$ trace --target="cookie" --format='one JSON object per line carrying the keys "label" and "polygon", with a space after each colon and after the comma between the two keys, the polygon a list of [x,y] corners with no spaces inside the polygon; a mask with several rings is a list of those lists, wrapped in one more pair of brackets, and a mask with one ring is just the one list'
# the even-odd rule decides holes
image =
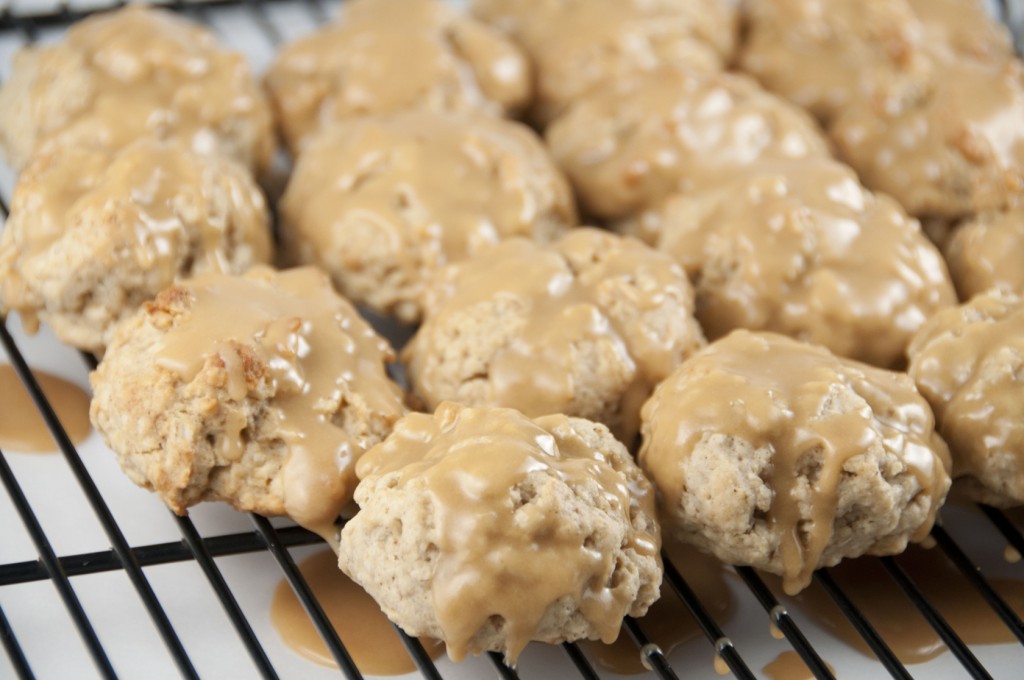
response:
{"label": "cookie", "polygon": [[981,214],[958,226],[946,244],[945,253],[952,277],[962,300],[968,300],[972,297],[991,288],[1001,287],[1024,295],[1024,270],[1020,256],[1024,251],[1024,208],[1019,208]]}
{"label": "cookie", "polygon": [[31,329],[39,318],[46,322],[63,342],[87,351],[102,353],[116,324],[177,279],[212,270],[240,273],[255,264],[269,262],[273,252],[266,202],[246,168],[230,159],[196,154],[177,143],[144,138],[116,151],[70,146],[39,154],[23,172],[15,189],[6,226],[0,238],[0,307],[4,312],[17,311]]}
{"label": "cookie", "polygon": [[696,354],[660,385],[643,408],[643,444],[637,460],[658,488],[665,531],[729,563],[750,565],[782,576],[786,591],[792,595],[809,584],[814,570],[862,554],[886,555],[903,552],[908,542],[925,539],[950,486],[948,448],[935,431],[932,412],[908,376],[835,357],[825,349],[775,334],[736,331]]}
{"label": "cookie", "polygon": [[585,638],[616,639],[625,615],[642,616],[658,595],[662,572],[659,527],[655,518],[654,491],[623,446],[602,425],[557,414],[532,420],[512,409],[473,409],[445,403],[433,415],[411,414],[398,422],[391,436],[365,454],[358,464],[357,515],[342,528],[339,566],[375,599],[389,618],[411,635],[443,639],[453,660],[487,651],[501,652],[512,665],[529,640],[554,643]]}

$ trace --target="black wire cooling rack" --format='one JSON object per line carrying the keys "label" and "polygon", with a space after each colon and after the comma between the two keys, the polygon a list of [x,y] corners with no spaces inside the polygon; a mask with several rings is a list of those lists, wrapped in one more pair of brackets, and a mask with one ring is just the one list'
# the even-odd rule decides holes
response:
{"label": "black wire cooling rack", "polygon": [[[280,677],[217,563],[217,558],[264,551],[271,554],[345,677],[363,677],[293,560],[290,548],[321,543],[317,536],[297,527],[276,527],[263,517],[250,516],[252,531],[203,537],[190,517],[171,516],[181,535],[181,541],[132,545],[41,389],[16,336],[0,320],[0,343],[44,420],[71,473],[109,540],[110,550],[58,555],[5,455],[0,450],[0,479],[38,554],[37,560],[0,563],[0,587],[43,581],[51,581],[101,678],[117,678],[114,666],[74,588],[75,578],[90,574],[119,571],[125,573],[182,677],[199,678],[196,667],[143,568],[163,564],[192,561],[200,568],[252,662],[254,668],[239,671],[239,677]],[[883,568],[907,600],[894,606],[912,606],[928,622],[968,676],[980,679],[994,677],[895,558],[878,558]],[[666,597],[680,598],[709,645],[709,653],[717,654],[736,678],[756,678],[745,659],[702,599],[665,555]],[[818,679],[835,677],[820,648],[812,645],[798,623],[761,577],[751,568],[737,567],[734,571],[775,627]],[[289,4],[301,8],[315,25],[328,19],[330,7],[318,0],[214,0],[200,3],[162,3],[202,21],[215,21],[217,12],[240,9],[251,14],[252,20],[272,48],[283,39],[269,6]],[[931,534],[939,549],[1024,647],[1024,623],[995,589],[965,549],[940,525]],[[814,577],[877,658],[877,675],[887,674],[899,679],[914,677],[856,604],[826,569]],[[97,9],[95,0],[87,11],[67,2],[52,2],[42,10],[19,11],[0,4],[0,34],[18,34],[22,42],[31,43],[44,31],[57,30]],[[679,677],[661,649],[648,638],[643,620],[627,619],[623,628],[652,674],[662,679]],[[16,674],[23,679],[36,677],[15,631],[0,607],[0,641]],[[1007,514],[984,506],[980,512],[1009,545],[1024,555],[1024,536]],[[418,641],[397,630],[413,663],[425,678],[442,678],[441,672]],[[572,643],[561,647],[580,678],[600,678],[585,652]],[[492,673],[507,679],[521,676],[491,653]],[[998,9],[1007,22],[1024,14],[1010,3],[1002,3]],[[0,197],[2,217],[7,216],[7,196]],[[90,370],[96,364],[91,356],[81,355]]]}

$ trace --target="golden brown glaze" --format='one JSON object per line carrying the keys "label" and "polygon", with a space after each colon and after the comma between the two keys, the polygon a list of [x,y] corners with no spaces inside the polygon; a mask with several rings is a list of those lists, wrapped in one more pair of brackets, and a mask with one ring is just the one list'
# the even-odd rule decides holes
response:
{"label": "golden brown glaze", "polygon": [[810,158],[756,164],[715,186],[676,196],[625,225],[627,232],[649,239],[683,266],[697,290],[697,316],[710,340],[739,328],[774,331],[826,346],[837,354],[884,367],[901,366],[909,339],[927,318],[939,310],[956,304],[956,297],[941,255],[922,233],[918,222],[912,219],[890,198],[864,190],[852,169],[828,159]]}
{"label": "golden brown glaze", "polygon": [[540,124],[546,124],[588,91],[660,66],[671,65],[681,69],[712,73],[723,69],[735,48],[737,13],[734,3],[717,0],[477,0],[472,4],[475,14],[508,32],[520,43],[533,62],[537,80],[537,97],[532,116]]}
{"label": "golden brown glaze", "polygon": [[51,46],[25,48],[15,56],[12,75],[0,92],[0,139],[10,163],[19,169],[39,150],[84,146],[116,151],[141,137],[173,138],[201,153],[223,153],[261,172],[269,167],[274,144],[270,111],[241,54],[219,48],[211,31],[167,11],[132,5],[118,11],[100,14],[71,26],[62,41]]}
{"label": "golden brown glaze", "polygon": [[281,204],[284,240],[293,261],[318,264],[330,273],[339,289],[353,300],[410,323],[421,315],[421,298],[426,280],[442,266],[465,258],[507,237],[522,236],[544,242],[553,240],[576,222],[570,189],[534,133],[520,124],[489,117],[419,111],[360,119],[326,132],[300,159]]}
{"label": "golden brown glaze", "polygon": [[[37,407],[11,365],[0,365],[0,392],[4,403],[0,411],[0,450],[26,452],[56,452],[58,448]],[[93,430],[89,420],[89,396],[77,385],[35,368],[33,374],[73,445],[81,444]]]}
{"label": "golden brown glaze", "polygon": [[[638,460],[660,489],[664,520],[683,538],[729,562],[745,562],[782,575],[787,592],[796,592],[809,584],[814,569],[865,552],[881,554],[903,551],[908,538],[917,542],[926,537],[949,487],[949,453],[936,433],[931,411],[908,377],[835,357],[824,349],[772,334],[736,331],[692,357],[658,388],[643,410],[643,443]],[[734,465],[744,486],[733,480],[724,465]],[[702,498],[713,499],[711,510],[702,505]],[[729,457],[716,465],[715,452]],[[747,487],[757,499],[743,499]]]}
{"label": "golden brown glaze", "polygon": [[730,74],[703,75],[676,69],[662,68],[608,84],[581,98],[546,130],[546,136],[554,156],[573,183],[584,211],[601,218],[618,219],[652,206],[674,193],[720,182],[746,166],[762,160],[829,155],[829,147],[813,120],[797,107],[766,92],[748,78]]}
{"label": "golden brown glaze", "polygon": [[[265,284],[254,278],[207,275],[179,284],[179,289],[191,299],[189,321],[169,328],[156,344],[155,363],[178,374],[185,383],[193,380],[213,353],[220,357],[227,371],[226,393],[235,400],[246,397],[254,366],[262,366],[277,389],[273,402],[276,424],[288,450],[288,459],[283,469],[285,511],[295,521],[307,527],[328,527],[351,498],[355,482],[355,464],[366,443],[353,440],[333,417],[344,392],[353,392],[374,412],[400,416],[403,411],[399,389],[382,375],[382,363],[392,351],[356,314],[349,304],[335,294],[324,275],[314,268],[302,268],[271,275]],[[238,435],[223,438],[228,459],[241,457],[246,441],[241,434],[248,422],[238,421]],[[245,344],[251,352],[225,351],[232,341]]]}
{"label": "golden brown glaze", "polygon": [[528,104],[531,92],[531,75],[528,62],[515,45],[492,29],[460,14],[444,0],[353,0],[344,4],[339,20],[282,48],[268,72],[265,83],[278,113],[279,123],[292,152],[299,152],[320,129],[358,116],[391,113],[416,107],[437,111],[480,112],[495,115],[514,113]]}
{"label": "golden brown glaze", "polygon": [[[397,632],[371,597],[337,568],[337,555],[333,551],[325,550],[307,557],[298,564],[299,570],[360,671],[370,675],[404,675],[417,669]],[[336,667],[336,663],[294,592],[283,578],[275,588],[270,608],[270,618],[275,630],[288,647],[302,656],[324,666]],[[433,640],[421,639],[428,656],[435,659],[445,651],[443,645]]]}
{"label": "golden brown glaze", "polygon": [[[625,614],[642,615],[653,598],[658,583],[637,583],[637,559],[660,571],[660,533],[654,518],[654,491],[622,447],[590,423],[557,415],[532,420],[510,409],[473,409],[445,403],[432,415],[412,414],[400,420],[391,436],[360,458],[357,469],[361,482],[356,496],[362,511],[343,528],[340,566],[360,582],[355,573],[390,568],[381,563],[365,566],[366,556],[351,552],[373,509],[368,503],[391,503],[373,494],[415,493],[427,506],[405,506],[399,533],[386,540],[385,563],[398,558],[397,553],[417,540],[430,541],[420,562],[405,566],[405,579],[427,579],[427,597],[451,657],[458,660],[470,651],[480,653],[480,631],[493,623],[500,641],[490,649],[501,649],[512,664],[530,639],[569,640],[565,630],[544,630],[555,619],[579,619],[607,643],[616,639]],[[418,607],[410,585],[387,578],[383,584],[364,585],[394,620],[408,630],[425,625],[408,619],[400,607]],[[387,588],[398,588],[399,603],[385,604]],[[588,429],[613,447],[596,449]],[[392,529],[390,523],[369,529],[371,538]],[[427,522],[428,534],[417,536],[412,523]],[[616,535],[613,547],[597,534]]]}
{"label": "golden brown glaze", "polygon": [[915,216],[951,219],[983,211],[1003,208],[1024,197],[1024,127],[1018,123],[1024,118],[1024,69],[1018,59],[995,65],[964,60],[942,64],[941,73],[923,88],[881,87],[876,96],[856,101],[839,115],[830,131],[842,157],[854,167],[867,187],[890,194]]}
{"label": "golden brown glaze", "polygon": [[1018,207],[1010,210],[978,215],[958,227],[946,245],[945,252],[951,275],[962,300],[966,300],[993,287],[1001,287],[1024,295],[1024,268],[1021,261],[1021,254],[1024,250],[1024,208]]}
{"label": "golden brown glaze", "polygon": [[204,272],[217,271],[240,273],[252,265],[269,262],[273,251],[264,197],[246,169],[226,158],[200,156],[177,144],[142,138],[115,152],[79,146],[40,154],[25,169],[14,192],[9,219],[0,240],[0,309],[17,312],[32,325],[37,315],[50,324],[61,340],[87,351],[102,352],[116,323],[177,279]]}
{"label": "golden brown glaze", "polygon": [[638,429],[639,409],[655,385],[669,375],[688,355],[703,345],[703,335],[692,317],[693,293],[684,273],[668,258],[636,242],[594,229],[577,229],[548,247],[515,238],[443,272],[435,281],[427,301],[427,318],[404,354],[414,391],[431,409],[447,399],[475,406],[511,406],[532,417],[560,413],[604,422],[625,442],[632,442]]}
{"label": "golden brown glaze", "polygon": [[911,343],[908,353],[910,360],[909,372],[934,409],[940,432],[949,444],[953,457],[953,476],[965,478],[966,485],[976,499],[992,504],[1008,506],[1024,504],[1024,354],[1024,299],[1012,293],[993,290],[975,297],[962,306],[939,313],[926,323]]}

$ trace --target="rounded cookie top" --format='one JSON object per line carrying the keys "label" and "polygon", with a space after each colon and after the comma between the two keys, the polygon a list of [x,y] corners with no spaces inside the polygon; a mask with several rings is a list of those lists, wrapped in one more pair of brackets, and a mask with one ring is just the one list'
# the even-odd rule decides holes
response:
{"label": "rounded cookie top", "polygon": [[86,351],[102,352],[118,322],[177,279],[208,271],[242,272],[254,264],[268,262],[273,252],[265,199],[244,167],[226,158],[197,155],[178,144],[143,138],[115,152],[82,147],[56,149],[37,155],[22,174],[13,194],[10,215],[0,240],[0,306],[5,312],[17,311],[32,325],[36,316],[46,321],[61,340]]}
{"label": "rounded cookie top", "polygon": [[941,433],[949,444],[953,456],[954,476],[963,477],[968,491],[981,502],[1003,506],[1024,505],[1024,346],[1024,300],[1017,294],[994,289],[974,297],[964,305],[939,313],[925,324],[911,344],[909,373],[934,409]]}
{"label": "rounded cookie top", "polygon": [[270,110],[242,54],[219,48],[211,31],[163,10],[132,5],[118,11],[100,14],[73,25],[58,44],[26,48],[15,54],[12,75],[0,91],[0,141],[12,166],[19,169],[38,151],[75,146],[87,146],[116,150],[143,136],[177,139],[197,152],[226,154],[261,173],[268,168],[275,145]]}
{"label": "rounded cookie top", "polygon": [[223,500],[240,510],[270,515],[284,514],[330,539],[333,522],[355,488],[355,463],[364,450],[383,439],[405,411],[400,389],[386,377],[385,364],[393,358],[393,351],[331,286],[328,277],[312,267],[278,272],[260,266],[241,276],[206,274],[168,288],[119,326],[103,360],[90,377],[94,393],[90,416],[133,482],[155,491],[177,513],[203,500]]}
{"label": "rounded cookie top", "polygon": [[783,576],[785,588],[790,594],[807,586],[815,569],[863,554],[894,554],[927,535],[949,487],[949,451],[934,429],[933,413],[908,376],[837,358],[825,349],[773,334],[736,331],[696,354],[657,388],[643,410],[643,443],[638,460],[659,489],[666,530],[727,562],[752,565]]}
{"label": "rounded cookie top", "polygon": [[789,103],[762,90],[753,80],[730,74],[705,75],[680,70],[663,68],[611,83],[582,97],[548,128],[546,135],[554,156],[575,186],[583,211],[605,219],[620,219],[659,202],[670,194],[726,179],[738,169],[762,159],[829,155],[829,147],[814,121],[805,113]]}
{"label": "rounded cookie top", "polygon": [[530,57],[537,73],[537,99],[533,111],[533,118],[544,125],[587,91],[662,65],[672,65],[683,69],[710,72],[722,70],[736,48],[737,10],[733,3],[721,0],[545,0],[525,3],[521,0],[477,0],[473,5],[473,12],[516,38]]}
{"label": "rounded cookie top", "polygon": [[501,651],[511,664],[531,639],[551,643],[583,638],[615,640],[625,615],[641,616],[658,596],[661,579],[660,531],[656,520],[653,489],[622,445],[602,425],[557,414],[531,420],[514,409],[472,409],[445,402],[433,415],[411,414],[398,422],[393,433],[359,460],[356,498],[361,510],[342,528],[339,566],[375,598],[389,618],[413,636],[426,635],[446,641],[449,656],[458,661],[468,652]]}
{"label": "rounded cookie top", "polygon": [[829,120],[850,103],[871,95],[880,82],[898,81],[912,87],[927,81],[932,75],[933,63],[923,51],[923,28],[911,6],[904,0],[760,0],[749,4],[748,33],[741,59],[742,68],[756,77],[768,88],[810,111],[818,118]]}
{"label": "rounded cookie top", "polygon": [[1024,127],[1017,123],[1024,118],[1024,66],[1016,59],[999,65],[977,64],[965,60],[943,65],[941,75],[920,89],[895,87],[874,97],[855,102],[838,116],[830,132],[842,156],[856,170],[868,187],[891,195],[915,216],[953,219],[984,211],[1004,208],[1024,197]]}
{"label": "rounded cookie top", "polygon": [[670,258],[638,242],[594,229],[577,229],[547,247],[515,238],[443,271],[435,280],[427,297],[425,321],[403,355],[414,391],[432,408],[447,400],[478,406],[511,406],[531,416],[560,413],[601,421],[629,445],[637,433],[640,407],[655,385],[671,373],[681,361],[703,344],[703,335],[693,316],[693,292],[683,271]]}
{"label": "rounded cookie top", "polygon": [[1021,262],[1021,254],[1024,250],[1024,206],[1003,211],[986,213],[974,217],[956,229],[946,245],[945,253],[953,280],[962,299],[966,300],[993,287],[1002,287],[1024,295],[1024,267]]}
{"label": "rounded cookie top", "polygon": [[440,111],[479,112],[497,115],[513,113],[530,103],[531,76],[528,62],[516,46],[498,32],[462,14],[441,0],[353,0],[344,6],[338,21],[284,47],[269,69],[265,82],[275,107],[283,134],[293,152],[301,151],[319,129],[357,116],[390,113],[413,108]]}
{"label": "rounded cookie top", "polygon": [[466,258],[486,246],[515,235],[546,242],[554,239],[576,222],[571,190],[534,133],[520,124],[485,116],[412,111],[386,116],[359,119],[325,132],[300,158],[281,203],[283,238],[292,260],[318,264],[332,274],[336,284],[349,298],[407,322],[419,320],[425,280],[443,265]]}
{"label": "rounded cookie top", "polygon": [[822,157],[753,164],[717,186],[675,196],[623,226],[627,230],[650,240],[681,264],[696,286],[697,316],[710,340],[739,328],[774,331],[826,346],[837,354],[885,367],[902,364],[909,339],[929,316],[957,301],[941,254],[923,234],[919,224],[888,197],[865,191],[850,168]]}

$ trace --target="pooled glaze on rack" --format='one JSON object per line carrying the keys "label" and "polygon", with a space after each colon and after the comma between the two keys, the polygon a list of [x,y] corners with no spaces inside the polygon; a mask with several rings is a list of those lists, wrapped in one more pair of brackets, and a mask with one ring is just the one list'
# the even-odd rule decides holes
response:
{"label": "pooled glaze on rack", "polygon": [[[287,448],[287,460],[283,467],[285,512],[298,523],[319,533],[333,544],[333,522],[351,498],[355,483],[355,461],[371,442],[355,440],[345,429],[346,409],[354,408],[397,420],[404,412],[400,390],[385,376],[384,365],[394,353],[346,301],[334,292],[326,276],[315,268],[300,268],[276,273],[264,269],[243,277],[204,275],[178,285],[191,300],[188,321],[172,326],[159,338],[155,359],[158,365],[177,373],[185,383],[191,381],[213,354],[220,358],[227,372],[226,390],[233,400],[244,400],[253,383],[266,380],[274,385],[274,395],[266,408]],[[232,429],[221,440],[228,449],[222,453],[231,460],[241,457],[247,442],[239,435],[249,423],[243,418],[227,424]]]}
{"label": "pooled glaze on rack", "polygon": [[[778,537],[778,555],[766,555],[754,565],[782,574],[786,592],[796,592],[807,586],[833,538],[840,487],[848,460],[875,449],[896,457],[900,466],[916,478],[919,496],[927,500],[925,519],[909,533],[912,541],[925,539],[949,487],[947,448],[935,432],[932,413],[907,376],[838,358],[824,349],[772,334],[737,331],[696,354],[659,388],[644,408],[644,441],[638,460],[661,490],[666,525],[679,521],[684,490],[688,488],[683,461],[691,455],[706,435],[721,435],[748,443],[754,451],[769,451],[770,465],[765,482],[770,488],[770,506],[762,519]],[[840,387],[860,401],[856,406],[841,403]],[[820,468],[807,472],[809,456],[817,452]],[[885,509],[885,513],[902,512],[903,508]]]}
{"label": "pooled glaze on rack", "polygon": [[[532,417],[558,413],[604,422],[624,442],[632,442],[638,430],[640,408],[656,384],[669,375],[686,357],[703,345],[703,336],[693,317],[693,292],[682,270],[667,257],[633,241],[598,230],[580,228],[546,247],[521,239],[513,239],[441,273],[426,296],[427,319],[404,353],[414,391],[432,408],[447,399],[474,406],[512,407]],[[451,358],[451,347],[465,330],[468,318],[478,319],[491,312],[489,329],[501,338],[497,343],[488,338],[470,351],[478,361],[462,362]],[[614,391],[608,394],[591,394],[607,383]]]}
{"label": "pooled glaze on rack", "polygon": [[279,114],[279,120],[292,151],[298,153],[321,129],[359,116],[384,114],[421,107],[433,111],[476,112],[499,115],[515,112],[529,101],[531,90],[530,65],[514,44],[493,29],[465,16],[443,0],[351,0],[343,5],[340,19],[282,48],[269,70],[265,80]]}
{"label": "pooled glaze on rack", "polygon": [[[38,453],[58,451],[58,447],[36,406],[11,365],[0,365],[0,394],[4,400],[0,412],[0,450]],[[77,385],[38,369],[33,369],[33,374],[73,445],[80,445],[93,430],[89,421],[89,396]]]}
{"label": "pooled glaze on rack", "polygon": [[[337,557],[333,551],[322,551],[307,557],[298,564],[299,570],[360,671],[370,675],[399,675],[412,672],[417,668],[394,627],[370,596],[338,569]],[[275,631],[289,648],[306,658],[323,666],[336,667],[336,663],[289,584],[283,578],[275,588],[270,607],[270,618]],[[434,660],[444,653],[444,645],[435,640],[419,639],[428,655]]]}
{"label": "pooled glaze on rack", "polygon": [[119,10],[90,17],[70,28],[61,42],[49,46],[24,48],[15,55],[11,77],[0,92],[0,139],[13,166],[21,168],[40,150],[84,146],[114,150],[142,137],[175,138],[199,153],[228,155],[260,172],[268,168],[274,146],[271,114],[242,54],[219,48],[212,31],[165,10],[132,5]]}
{"label": "pooled glaze on rack", "polygon": [[[814,675],[796,651],[788,650],[780,653],[770,662],[764,666],[762,670],[770,680],[814,680]],[[830,669],[835,673],[830,664],[826,664]]]}
{"label": "pooled glaze on rack", "polygon": [[[725,579],[727,573],[724,565],[716,559],[675,541],[665,544],[665,551],[688,585],[697,593],[710,615],[721,625],[726,625],[734,611],[734,599]],[[662,584],[661,596],[638,621],[645,634],[669,657],[675,648],[701,636],[701,629],[681,599],[674,593],[666,579]],[[640,650],[629,634],[623,631],[615,642],[607,645],[598,641],[588,641],[582,644],[599,665],[619,675],[636,675],[650,671],[643,664]]]}
{"label": "pooled glaze on rack", "polygon": [[[899,659],[904,664],[921,664],[949,651],[940,637],[905,596],[878,560],[866,558],[842,563],[830,570],[833,577]],[[991,645],[1012,643],[1018,640],[977,591],[970,587],[956,568],[937,550],[912,546],[896,560],[967,645]],[[803,591],[791,600],[790,607],[851,648],[870,658],[875,658],[867,644],[825,591],[815,586]],[[1017,579],[990,578],[989,582],[1017,615],[1024,615],[1024,581]]]}
{"label": "pooled glaze on rack", "polygon": [[828,347],[837,354],[887,368],[901,365],[912,335],[934,312],[956,304],[956,295],[940,253],[895,201],[862,188],[853,170],[828,158],[807,158],[756,164],[713,187],[675,196],[627,225],[627,231],[652,240],[685,268],[697,291],[697,316],[710,340],[720,337],[737,328],[773,331]]}
{"label": "pooled glaze on rack", "polygon": [[941,312],[928,321],[911,343],[908,353],[910,358],[909,373],[932,406],[942,435],[949,445],[953,456],[953,472],[955,477],[964,477],[976,499],[991,504],[1010,506],[1024,503],[1024,297],[995,289],[973,298],[962,306]]}
{"label": "pooled glaze on rack", "polygon": [[[474,637],[493,616],[501,618],[506,660],[513,664],[527,643],[535,638],[548,607],[566,598],[607,643],[618,637],[623,618],[634,606],[636,593],[625,587],[616,553],[627,552],[656,559],[661,545],[655,517],[653,488],[633,465],[623,448],[619,454],[594,449],[564,415],[547,416],[531,420],[510,409],[469,409],[446,402],[433,415],[411,414],[400,421],[390,437],[364,455],[356,465],[360,480],[389,478],[388,487],[425,489],[437,529],[432,538],[437,550],[430,567],[432,604],[451,658],[460,660],[471,650]],[[622,523],[628,528],[617,551],[596,550],[571,518],[562,517],[556,504],[566,492],[594,495],[595,510],[616,518],[602,521]],[[547,477],[567,490],[552,492],[544,488]],[[350,556],[342,550],[342,567]],[[647,519],[633,521],[641,512]],[[515,493],[524,495],[517,503]]]}

